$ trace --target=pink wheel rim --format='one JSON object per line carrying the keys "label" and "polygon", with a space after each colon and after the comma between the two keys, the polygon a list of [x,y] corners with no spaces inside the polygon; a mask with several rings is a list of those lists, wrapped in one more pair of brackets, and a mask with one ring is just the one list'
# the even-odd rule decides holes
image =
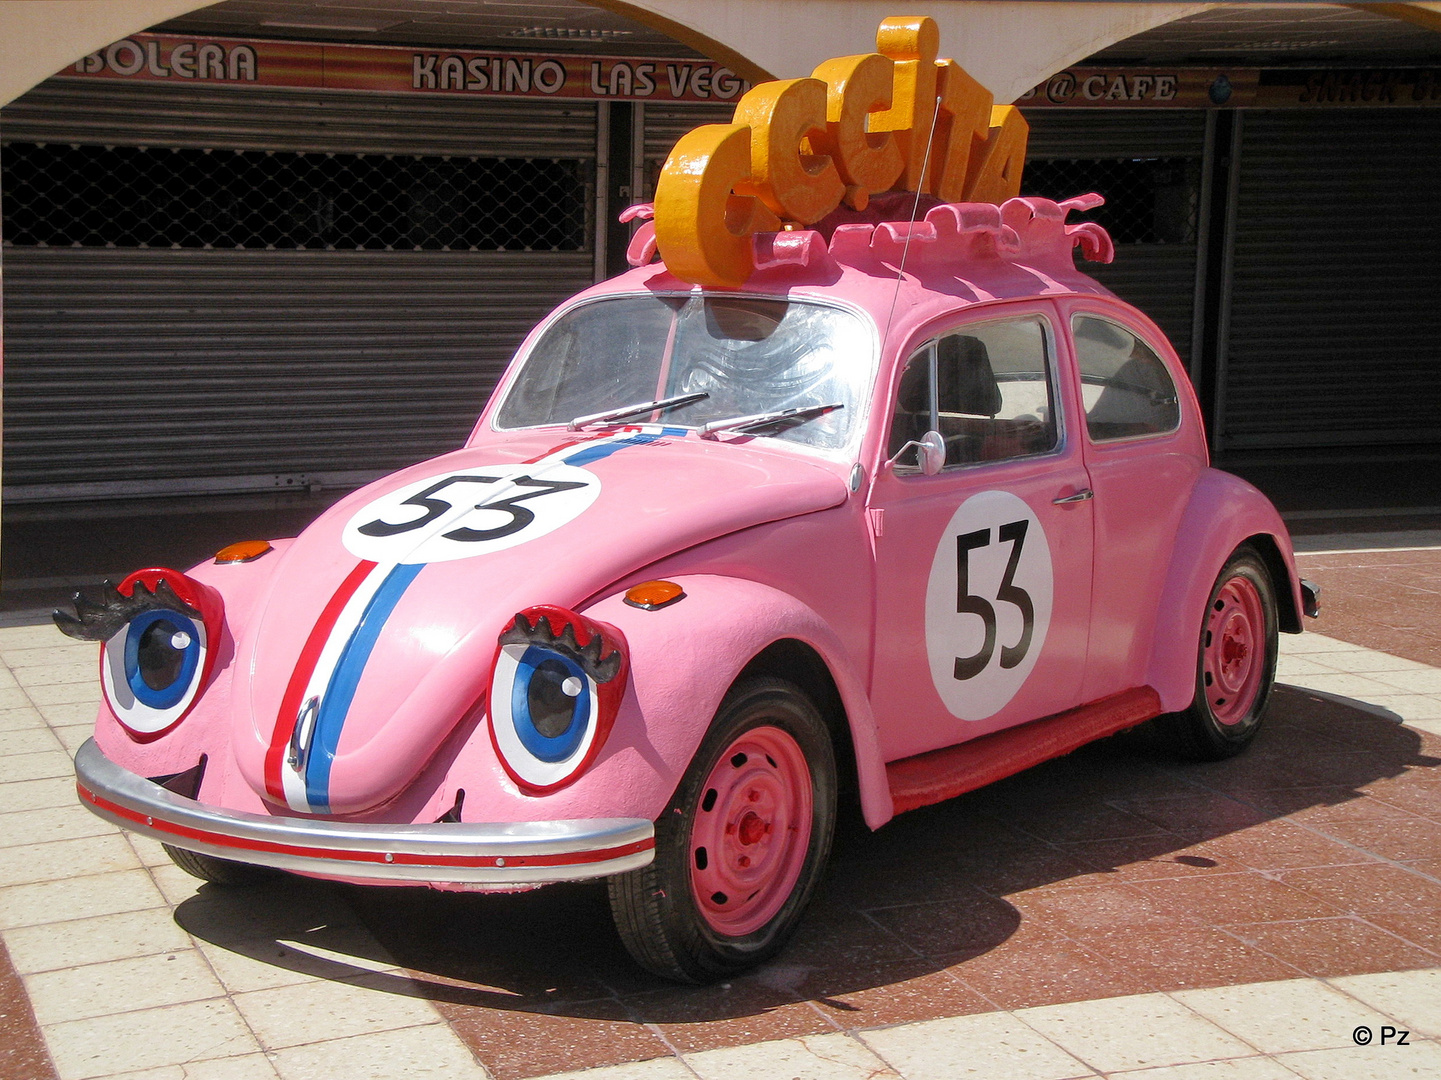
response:
{"label": "pink wheel rim", "polygon": [[1234,726],[1247,718],[1256,700],[1263,678],[1266,654],[1264,609],[1257,588],[1249,579],[1237,576],[1227,581],[1217,594],[1209,610],[1203,642],[1203,690],[1213,716],[1221,725]]}
{"label": "pink wheel rim", "polygon": [[726,936],[742,936],[759,930],[783,908],[801,874],[809,847],[813,810],[812,780],[809,765],[796,739],[777,727],[763,726],[744,733],[726,748],[702,787],[690,839],[690,875],[692,895],[709,928]]}

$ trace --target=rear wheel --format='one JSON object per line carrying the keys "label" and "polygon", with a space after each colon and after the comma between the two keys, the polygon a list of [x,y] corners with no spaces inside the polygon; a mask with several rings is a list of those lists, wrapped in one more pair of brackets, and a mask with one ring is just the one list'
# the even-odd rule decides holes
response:
{"label": "rear wheel", "polygon": [[649,971],[678,981],[704,983],[740,972],[776,954],[793,932],[825,865],[834,829],[837,778],[827,725],[809,699],[795,685],[774,678],[749,680],[733,688],[656,827],[656,855],[652,865],[609,879],[610,903],[618,930],[630,954]]}
{"label": "rear wheel", "polygon": [[219,885],[236,886],[256,884],[276,876],[280,873],[273,868],[232,861],[168,845],[161,844],[165,851],[175,865],[196,878]]}
{"label": "rear wheel", "polygon": [[1277,655],[1277,610],[1273,586],[1265,565],[1254,550],[1243,545],[1225,564],[1212,590],[1200,630],[1195,700],[1187,710],[1157,718],[1155,727],[1174,751],[1196,760],[1222,760],[1241,752],[1255,737],[1261,724],[1274,678]]}

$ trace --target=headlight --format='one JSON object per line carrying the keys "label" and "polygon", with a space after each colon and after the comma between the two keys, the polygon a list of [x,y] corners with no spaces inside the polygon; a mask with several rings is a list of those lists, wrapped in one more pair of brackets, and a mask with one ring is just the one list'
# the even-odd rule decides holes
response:
{"label": "headlight", "polygon": [[521,789],[530,795],[544,795],[576,780],[596,759],[614,722],[625,687],[628,665],[625,640],[618,629],[556,606],[539,605],[521,612],[500,638],[489,697],[491,738],[502,766]]}
{"label": "headlight", "polygon": [[76,617],[57,611],[53,617],[59,630],[74,638],[102,641],[101,679],[106,701],[124,728],[139,741],[159,736],[179,722],[191,708],[213,665],[212,643],[217,641],[223,617],[223,604],[217,592],[175,570],[158,568],[134,572],[115,587],[107,582],[100,603],[75,595]]}

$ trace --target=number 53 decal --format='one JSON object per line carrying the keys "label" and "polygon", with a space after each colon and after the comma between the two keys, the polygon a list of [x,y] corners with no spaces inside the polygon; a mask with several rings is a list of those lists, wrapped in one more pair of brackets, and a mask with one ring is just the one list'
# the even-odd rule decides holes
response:
{"label": "number 53 decal", "polygon": [[347,549],[359,557],[379,562],[420,563],[453,560],[503,549],[534,539],[565,525],[589,508],[599,494],[600,480],[584,468],[560,464],[540,466],[523,464],[474,467],[422,479],[373,500],[350,517],[342,538]]}
{"label": "number 53 decal", "polygon": [[1009,492],[989,491],[972,496],[956,511],[937,544],[926,593],[926,645],[931,674],[936,690],[953,716],[977,721],[995,714],[1010,701],[1030,673],[1044,644],[1052,610],[1053,582],[1049,544],[1040,521],[1023,500]]}

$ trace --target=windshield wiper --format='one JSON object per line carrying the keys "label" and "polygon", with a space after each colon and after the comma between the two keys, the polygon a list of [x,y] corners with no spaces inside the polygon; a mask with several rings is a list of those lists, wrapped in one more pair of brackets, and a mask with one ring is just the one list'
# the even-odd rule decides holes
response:
{"label": "windshield wiper", "polygon": [[794,408],[757,414],[709,423],[703,426],[700,432],[701,437],[710,437],[719,432],[726,431],[742,432],[783,425],[792,427],[844,407],[843,403],[837,402],[828,404]]}
{"label": "windshield wiper", "polygon": [[594,414],[578,417],[568,422],[567,429],[571,431],[579,430],[591,424],[613,421],[648,412],[673,408],[710,397],[708,392],[697,392],[648,402],[635,404]]}

